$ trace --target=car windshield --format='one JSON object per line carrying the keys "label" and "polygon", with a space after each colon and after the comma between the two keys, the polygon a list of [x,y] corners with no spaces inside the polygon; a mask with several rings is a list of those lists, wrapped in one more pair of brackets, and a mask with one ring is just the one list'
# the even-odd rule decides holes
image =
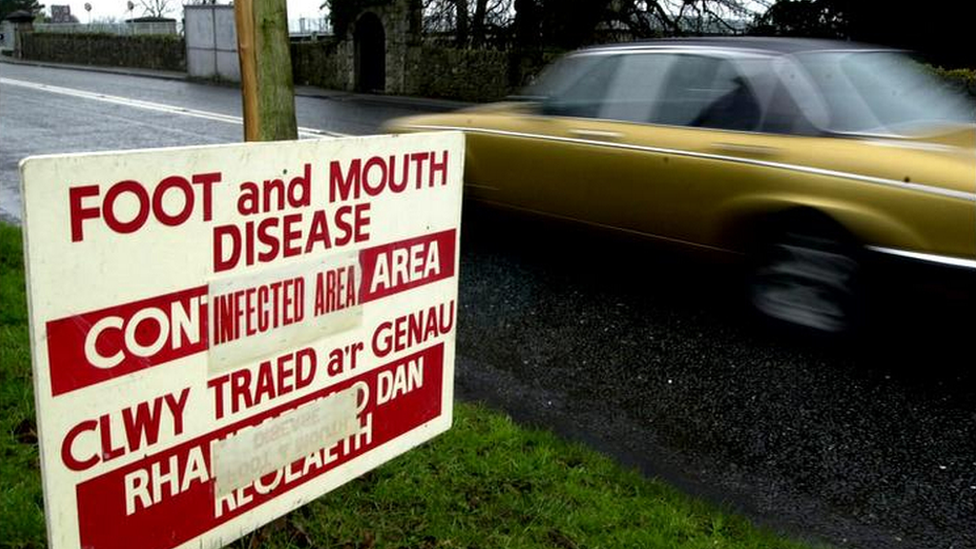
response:
{"label": "car windshield", "polygon": [[972,123],[974,119],[974,105],[908,56],[895,52],[830,51],[798,54],[796,58],[811,76],[830,112],[826,130],[842,132],[903,135],[924,132],[944,123]]}

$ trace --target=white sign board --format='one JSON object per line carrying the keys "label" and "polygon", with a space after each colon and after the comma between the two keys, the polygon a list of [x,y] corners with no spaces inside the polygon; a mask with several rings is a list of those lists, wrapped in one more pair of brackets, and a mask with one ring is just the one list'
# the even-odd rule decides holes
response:
{"label": "white sign board", "polygon": [[50,547],[137,548],[219,547],[450,428],[452,412],[463,137],[459,132],[345,139],[263,143],[28,158],[21,165],[33,365]]}

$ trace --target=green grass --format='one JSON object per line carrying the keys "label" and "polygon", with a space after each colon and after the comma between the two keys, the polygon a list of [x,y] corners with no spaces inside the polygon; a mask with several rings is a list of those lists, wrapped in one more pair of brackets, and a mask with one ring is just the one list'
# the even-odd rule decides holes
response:
{"label": "green grass", "polygon": [[477,406],[458,405],[455,426],[449,433],[239,541],[238,547],[470,547],[637,548],[792,547],[803,546],[757,529],[744,519],[720,511],[676,492],[662,483],[649,480],[580,445],[568,443],[547,432],[522,428],[505,416]]}
{"label": "green grass", "polygon": [[46,537],[43,512],[43,503],[34,416],[33,383],[31,376],[30,349],[25,291],[21,233],[19,229],[0,223],[0,425],[3,429],[0,446],[0,547],[44,547]]}
{"label": "green grass", "polygon": [[[316,547],[366,548],[375,547],[461,548],[544,547],[565,549],[635,547],[739,548],[804,547],[752,525],[745,519],[680,494],[662,483],[647,479],[578,444],[567,443],[548,432],[522,428],[506,416],[479,406],[458,404],[452,431],[239,540],[235,546],[283,548]],[[0,223],[0,409],[3,432],[0,477],[0,547],[43,547],[46,543],[34,418],[20,230]]]}

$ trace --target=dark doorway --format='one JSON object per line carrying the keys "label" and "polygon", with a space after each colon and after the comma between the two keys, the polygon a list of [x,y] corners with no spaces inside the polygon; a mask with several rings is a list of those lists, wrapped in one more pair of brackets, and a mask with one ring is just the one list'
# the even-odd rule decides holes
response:
{"label": "dark doorway", "polygon": [[385,92],[385,34],[382,23],[374,13],[365,13],[356,22],[354,35],[355,57],[355,78],[356,90],[361,92],[380,93]]}

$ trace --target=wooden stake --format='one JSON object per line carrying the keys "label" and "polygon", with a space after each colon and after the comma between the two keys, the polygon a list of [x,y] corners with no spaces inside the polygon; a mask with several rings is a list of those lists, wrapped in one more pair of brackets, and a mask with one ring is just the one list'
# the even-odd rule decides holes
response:
{"label": "wooden stake", "polygon": [[286,0],[236,0],[234,5],[241,73],[245,141],[297,140],[297,124],[295,116],[294,95],[287,24]]}

